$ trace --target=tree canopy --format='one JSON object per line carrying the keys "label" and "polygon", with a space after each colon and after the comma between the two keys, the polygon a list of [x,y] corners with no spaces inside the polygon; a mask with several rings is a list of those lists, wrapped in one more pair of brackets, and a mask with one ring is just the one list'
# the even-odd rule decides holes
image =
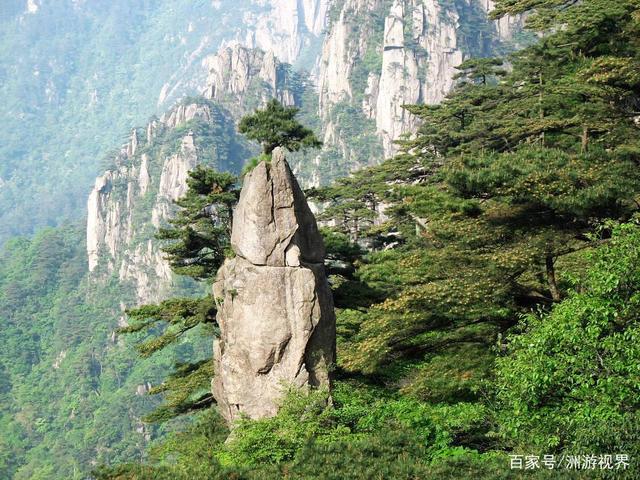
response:
{"label": "tree canopy", "polygon": [[238,197],[236,185],[237,179],[231,174],[218,172],[209,167],[199,165],[190,172],[187,181],[188,189],[185,195],[176,201],[179,210],[175,217],[169,220],[169,226],[159,229],[156,238],[167,241],[162,249],[166,254],[172,269],[177,273],[200,279],[212,278],[228,253],[232,214],[232,208]]}
{"label": "tree canopy", "polygon": [[296,151],[308,148],[317,148],[322,145],[313,132],[298,122],[295,117],[299,110],[295,107],[285,107],[277,99],[271,99],[264,109],[258,109],[254,113],[244,116],[240,121],[238,127],[239,132],[246,135],[249,139],[257,141],[261,144],[263,154],[270,155],[276,147],[283,147],[290,151]]}

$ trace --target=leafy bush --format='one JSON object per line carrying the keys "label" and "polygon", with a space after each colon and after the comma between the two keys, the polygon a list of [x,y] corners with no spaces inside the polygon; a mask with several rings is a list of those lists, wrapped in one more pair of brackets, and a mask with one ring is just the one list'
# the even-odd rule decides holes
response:
{"label": "leafy bush", "polygon": [[577,453],[609,452],[635,455],[639,454],[640,414],[640,254],[640,226],[632,223],[615,227],[610,242],[588,256],[593,264],[584,277],[577,281],[569,296],[547,314],[526,316],[521,325],[523,333],[511,337],[507,355],[498,360],[497,377],[497,392],[502,408],[500,412],[502,435],[516,446],[549,452],[562,450]]}

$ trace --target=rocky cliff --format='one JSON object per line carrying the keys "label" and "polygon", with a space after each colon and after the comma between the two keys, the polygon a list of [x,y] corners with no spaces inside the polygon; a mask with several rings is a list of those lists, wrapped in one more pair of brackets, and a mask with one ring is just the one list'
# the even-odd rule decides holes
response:
{"label": "rocky cliff", "polygon": [[212,389],[221,413],[231,423],[244,415],[252,419],[276,415],[284,391],[289,387],[329,386],[329,370],[335,359],[335,320],[332,297],[324,271],[324,246],[313,215],[280,149],[275,149],[271,164],[262,162],[245,178],[239,202],[234,213],[232,244],[235,257],[226,261],[219,271],[212,290],[219,304],[217,319],[220,329],[220,337],[214,341],[214,376]]}
{"label": "rocky cliff", "polygon": [[272,51],[264,51],[243,46],[238,43],[234,43],[224,47],[215,55],[208,57],[204,60],[208,68],[207,85],[202,95],[210,99],[223,102],[231,109],[235,110],[238,114],[243,113],[266,102],[270,98],[276,98],[285,105],[295,105],[294,91],[287,85],[287,65],[279,61]]}
{"label": "rocky cliff", "polygon": [[188,172],[203,162],[218,169],[238,173],[244,161],[252,155],[247,143],[236,135],[235,124],[240,116],[259,107],[273,96],[289,106],[296,103],[297,92],[291,85],[289,67],[278,60],[273,53],[245,47],[234,42],[221,48],[218,53],[207,58],[209,73],[202,97],[186,98],[159,118],[151,120],[146,127],[133,130],[127,143],[122,146],[112,161],[114,166],[97,178],[88,199],[87,236],[87,249],[89,269],[94,278],[106,278],[114,273],[121,282],[131,282],[140,304],[165,298],[172,285],[172,274],[152,234],[174,214],[174,201],[186,193]]}
{"label": "rocky cliff", "polygon": [[246,46],[272,52],[283,62],[295,64],[298,60],[303,49],[311,49],[312,53],[301,60],[301,66],[309,68],[313,66],[313,55],[321,37],[326,24],[326,15],[330,0],[274,0],[268,1],[262,0],[258,2],[265,7],[271,8],[265,12],[253,12],[245,14],[243,23],[246,27],[246,33],[242,41]]}
{"label": "rocky cliff", "polygon": [[487,14],[493,7],[492,0],[463,0],[445,3],[439,0],[346,0],[340,4],[336,4],[323,48],[319,76],[319,110],[327,125],[330,135],[325,136],[329,141],[346,147],[351,142],[342,134],[335,135],[336,123],[336,108],[346,104],[358,109],[352,113],[352,118],[359,115],[374,121],[376,134],[383,141],[383,153],[386,158],[397,150],[393,142],[403,134],[412,131],[416,125],[415,119],[402,108],[402,104],[437,103],[451,90],[456,67],[466,58],[473,55],[486,56],[509,46],[514,34],[520,27],[520,20],[507,18],[494,22],[487,20]]}
{"label": "rocky cliff", "polygon": [[[202,90],[209,83],[207,76],[211,68],[212,51],[225,51],[230,45],[241,45],[249,49],[272,53],[279,61],[299,66],[310,70],[314,68],[318,56],[326,21],[326,15],[330,0],[253,0],[246,2],[220,1],[211,2],[210,14],[184,19],[188,24],[186,31],[177,35],[176,41],[193,43],[192,48],[178,64],[170,78],[163,85],[158,98],[158,105],[168,105],[184,93]],[[222,29],[229,32],[221,42],[215,32]]]}
{"label": "rocky cliff", "polygon": [[187,99],[160,118],[151,121],[146,128],[133,130],[130,139],[115,156],[114,167],[97,178],[88,200],[87,235],[87,252],[90,272],[94,278],[106,278],[113,274],[122,282],[131,282],[140,303],[160,300],[171,286],[171,272],[152,234],[174,213],[174,201],[186,193],[188,172],[199,163],[214,165],[219,169],[237,171],[244,156],[248,154],[246,148],[236,136],[233,120],[227,111],[205,99]]}

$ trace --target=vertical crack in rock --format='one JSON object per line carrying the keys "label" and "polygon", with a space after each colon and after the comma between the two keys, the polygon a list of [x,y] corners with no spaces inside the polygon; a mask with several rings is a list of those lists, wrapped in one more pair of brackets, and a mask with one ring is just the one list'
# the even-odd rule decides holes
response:
{"label": "vertical crack in rock", "polygon": [[214,341],[214,375],[212,390],[222,414],[230,424],[244,415],[254,419],[276,415],[286,388],[330,387],[330,366],[335,362],[335,318],[333,302],[323,266],[325,250],[315,219],[281,149],[275,149],[271,164],[261,163],[245,177],[239,201],[234,213],[231,241],[236,256],[223,264],[213,286],[213,292],[219,304],[217,318],[222,335]]}

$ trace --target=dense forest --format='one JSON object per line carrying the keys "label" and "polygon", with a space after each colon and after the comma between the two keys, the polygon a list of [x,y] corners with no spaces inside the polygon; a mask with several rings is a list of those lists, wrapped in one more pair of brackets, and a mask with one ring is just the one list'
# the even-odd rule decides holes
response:
{"label": "dense forest", "polygon": [[[94,478],[98,480],[249,479],[380,479],[639,478],[640,445],[640,2],[636,0],[496,0],[492,16],[525,15],[527,29],[537,35],[537,42],[509,56],[471,58],[458,65],[454,90],[438,105],[404,105],[419,120],[417,128],[398,141],[400,152],[386,161],[305,192],[317,213],[327,251],[325,264],[337,311],[337,357],[331,390],[289,391],[276,417],[238,422],[230,435],[211,394],[211,341],[220,333],[211,286],[229,250],[230,223],[244,175],[280,145],[292,152],[321,145],[314,133],[296,121],[308,122],[309,112],[271,102],[240,122],[238,131],[264,148],[238,176],[216,170],[214,161],[189,171],[187,192],[177,203],[174,217],[155,232],[173,271],[182,279],[169,300],[128,309],[118,330],[105,327],[97,320],[121,314],[113,305],[134,304],[131,291],[113,279],[100,285],[86,277],[85,247],[79,225],[46,229],[31,238],[10,239],[0,253],[0,317],[2,321],[0,363],[0,474],[15,479]],[[63,337],[83,346],[67,356]],[[51,399],[46,410],[36,407],[44,396]],[[73,363],[74,369],[59,370],[60,362]]]}

